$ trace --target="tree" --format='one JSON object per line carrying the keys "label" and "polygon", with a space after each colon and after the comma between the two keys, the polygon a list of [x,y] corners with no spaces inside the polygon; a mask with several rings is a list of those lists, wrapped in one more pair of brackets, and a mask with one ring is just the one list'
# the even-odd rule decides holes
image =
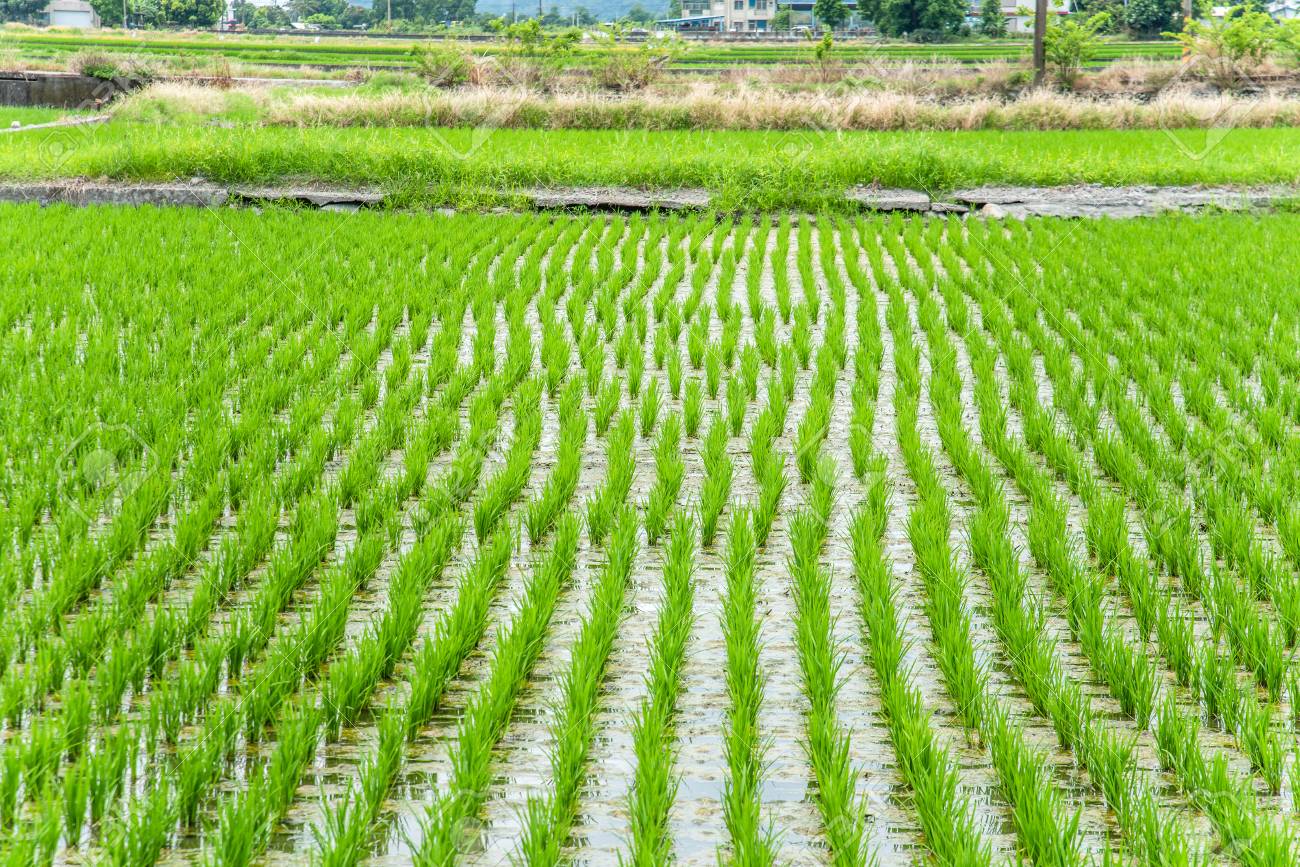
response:
{"label": "tree", "polygon": [[964,0],[880,0],[878,10],[875,14],[875,24],[884,35],[897,37],[918,31],[929,31],[935,34],[945,35],[954,33],[963,22],[968,9]]}
{"label": "tree", "polygon": [[48,5],[48,0],[0,0],[0,20],[9,21],[16,21],[28,23],[38,23],[43,17],[43,11]]}
{"label": "tree", "polygon": [[980,9],[979,31],[984,35],[993,38],[1002,37],[1007,34],[1006,18],[1003,12],[1001,0],[983,0]]}
{"label": "tree", "polygon": [[791,29],[792,25],[792,10],[787,6],[780,7],[770,20],[771,29],[777,31],[787,31]]}
{"label": "tree", "polygon": [[1044,44],[1046,60],[1053,68],[1059,81],[1064,85],[1072,87],[1083,65],[1094,55],[1099,44],[1098,34],[1109,21],[1109,13],[1101,12],[1080,23],[1073,19],[1050,23],[1045,33]]}
{"label": "tree", "polygon": [[1124,11],[1123,23],[1133,35],[1141,37],[1153,37],[1176,26],[1181,20],[1181,0],[1130,0]]}
{"label": "tree", "polygon": [[633,5],[623,17],[623,20],[634,23],[641,24],[647,24],[652,23],[656,20],[656,16],[638,3]]}
{"label": "tree", "polygon": [[947,35],[955,33],[963,24],[968,11],[968,5],[966,0],[929,0],[925,4],[921,17],[921,29],[926,29]]}
{"label": "tree", "polygon": [[842,0],[814,0],[813,13],[817,21],[833,29],[841,28],[848,18],[848,9]]}

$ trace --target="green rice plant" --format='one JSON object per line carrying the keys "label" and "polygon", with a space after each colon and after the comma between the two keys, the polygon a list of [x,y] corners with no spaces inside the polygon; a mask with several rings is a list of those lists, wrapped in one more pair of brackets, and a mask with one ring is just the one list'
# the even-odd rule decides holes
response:
{"label": "green rice plant", "polygon": [[749,400],[742,380],[733,376],[728,380],[726,392],[727,416],[730,431],[732,436],[739,436],[742,431]]}
{"label": "green rice plant", "polygon": [[683,400],[683,420],[686,436],[693,438],[697,435],[703,414],[703,394],[701,386],[698,380],[693,378],[686,381],[685,394]]}
{"label": "green rice plant", "polygon": [[706,547],[712,544],[721,514],[730,496],[734,470],[733,464],[726,452],[726,431],[725,424],[720,415],[715,416],[705,440],[702,456],[705,464],[705,478],[701,488],[699,508],[702,544]]}
{"label": "green rice plant", "polygon": [[659,380],[652,377],[641,397],[640,410],[640,431],[642,437],[649,437],[658,421],[661,401],[659,389]]}
{"label": "green rice plant", "polygon": [[607,382],[597,397],[593,409],[596,435],[603,438],[620,404],[622,387],[621,379],[616,377]]}
{"label": "green rice plant", "polygon": [[518,393],[513,440],[507,452],[503,467],[495,476],[485,482],[474,510],[474,526],[477,538],[482,541],[493,531],[512,503],[519,497],[528,481],[534,454],[541,440],[541,417],[539,404],[542,383],[535,380],[532,385],[523,387]]}
{"label": "green rice plant", "polygon": [[722,363],[719,353],[711,350],[706,356],[705,365],[705,382],[707,393],[711,399],[717,399],[721,385],[722,369]]}
{"label": "green rice plant", "polygon": [[685,463],[681,456],[681,424],[679,415],[670,413],[665,419],[655,446],[656,479],[643,508],[645,528],[648,544],[656,544],[669,520],[669,516],[680,492],[685,475]]}
{"label": "green rice plant", "polygon": [[674,349],[668,358],[667,365],[667,378],[670,394],[674,400],[679,399],[681,394],[682,376],[682,365],[680,356]]}

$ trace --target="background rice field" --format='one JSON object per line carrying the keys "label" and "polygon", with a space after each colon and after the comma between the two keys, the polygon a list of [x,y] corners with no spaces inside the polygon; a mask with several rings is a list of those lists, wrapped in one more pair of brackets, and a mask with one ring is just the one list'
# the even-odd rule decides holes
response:
{"label": "background rice field", "polygon": [[1296,864],[1296,666],[1300,622],[1299,319],[1290,253],[1300,222],[1294,215],[1177,217],[1121,222],[488,215],[441,216],[7,207],[0,209],[0,409],[3,452],[0,588],[0,850],[7,863],[230,864],[1098,864]]}

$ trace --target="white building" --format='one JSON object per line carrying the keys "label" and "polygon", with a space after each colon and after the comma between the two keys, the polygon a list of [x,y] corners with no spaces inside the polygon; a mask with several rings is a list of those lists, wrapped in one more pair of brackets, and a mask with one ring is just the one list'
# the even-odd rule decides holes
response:
{"label": "white building", "polygon": [[100,25],[99,17],[90,3],[83,0],[53,0],[45,10],[48,17],[48,26],[82,29],[97,29]]}
{"label": "white building", "polygon": [[[1032,34],[1034,29],[1034,16],[1031,3],[1002,1],[1003,16],[1006,20],[1007,32],[1011,34]],[[1048,0],[1048,16],[1063,16],[1069,14],[1071,10],[1070,0]],[[981,2],[972,3],[966,22],[974,29],[978,29],[982,13]]]}
{"label": "white building", "polygon": [[770,20],[777,10],[776,0],[683,0],[680,18],[660,20],[658,24],[671,27],[681,31],[698,31],[755,32],[768,30]]}

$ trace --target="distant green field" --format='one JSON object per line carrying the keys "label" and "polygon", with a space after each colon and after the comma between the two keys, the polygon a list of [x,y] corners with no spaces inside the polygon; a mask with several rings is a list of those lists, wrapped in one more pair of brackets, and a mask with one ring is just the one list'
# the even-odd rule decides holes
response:
{"label": "distant green field", "polygon": [[[414,40],[392,40],[323,38],[318,42],[307,42],[303,37],[147,35],[135,38],[113,35],[52,34],[23,32],[0,35],[0,45],[17,50],[22,56],[35,59],[57,59],[88,48],[115,53],[133,53],[150,58],[198,58],[219,57],[249,64],[280,65],[305,65],[322,67],[361,66],[393,68],[409,67]],[[1024,41],[1009,40],[996,42],[929,45],[894,43],[844,42],[836,48],[836,59],[851,65],[880,59],[967,62],[1016,59],[1024,56],[1028,46]],[[671,66],[682,71],[737,66],[811,62],[812,46],[803,44],[708,44],[693,45]],[[1099,50],[1096,60],[1102,62],[1125,58],[1157,58],[1177,56],[1178,45],[1168,42],[1108,42]],[[581,46],[574,51],[567,62],[575,68],[590,64],[616,48]],[[475,54],[492,55],[510,51],[503,43],[469,43]]]}

